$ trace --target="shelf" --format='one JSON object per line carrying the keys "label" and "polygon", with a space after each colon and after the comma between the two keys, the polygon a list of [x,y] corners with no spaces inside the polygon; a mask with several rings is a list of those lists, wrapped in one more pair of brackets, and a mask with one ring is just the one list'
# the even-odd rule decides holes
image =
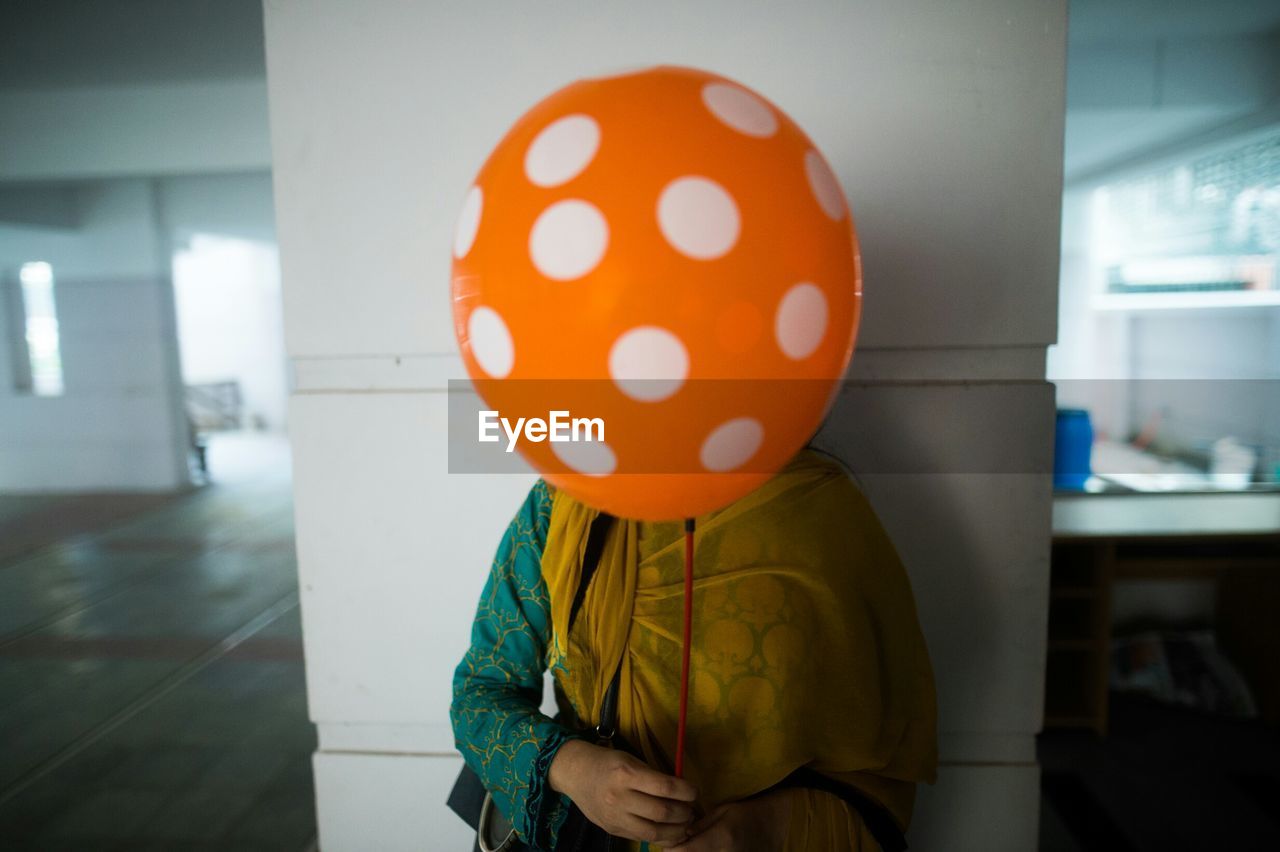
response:
{"label": "shelf", "polygon": [[1250,308],[1280,306],[1280,290],[1235,290],[1227,291],[1158,292],[1150,293],[1096,293],[1091,304],[1095,310],[1113,312],[1239,308]]}
{"label": "shelf", "polygon": [[1089,542],[1054,542],[1051,553],[1050,593],[1051,601],[1048,615],[1045,696],[1045,723],[1047,727],[1088,728],[1103,734],[1106,729],[1108,671],[1110,655],[1109,624],[1109,588],[1113,547]]}
{"label": "shelf", "polygon": [[1115,570],[1116,578],[1125,580],[1144,579],[1214,579],[1229,570],[1240,568],[1265,567],[1274,563],[1268,559],[1251,560],[1223,558],[1133,558],[1117,560]]}

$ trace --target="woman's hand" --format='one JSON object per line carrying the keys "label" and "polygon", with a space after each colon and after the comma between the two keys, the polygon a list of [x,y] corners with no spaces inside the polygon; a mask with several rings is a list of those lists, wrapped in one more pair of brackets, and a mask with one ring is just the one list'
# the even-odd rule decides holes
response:
{"label": "woman's hand", "polygon": [[695,824],[687,841],[666,847],[670,852],[779,852],[785,846],[791,815],[791,799],[788,790],[779,790],[746,800],[720,805]]}
{"label": "woman's hand", "polygon": [[558,749],[549,769],[548,778],[551,788],[568,796],[590,821],[614,835],[638,841],[655,842],[665,846],[685,839],[694,815],[693,804],[698,792],[689,782],[658,772],[627,753],[594,745],[580,740],[569,740]]}

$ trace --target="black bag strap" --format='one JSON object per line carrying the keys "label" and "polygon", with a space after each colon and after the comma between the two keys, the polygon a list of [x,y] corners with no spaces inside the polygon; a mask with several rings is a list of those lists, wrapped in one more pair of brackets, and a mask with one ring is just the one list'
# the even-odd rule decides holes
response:
{"label": "black bag strap", "polygon": [[[576,805],[572,805],[558,836],[557,850],[572,852],[607,852],[622,848],[622,842],[615,843],[615,839],[602,829],[590,822]],[[600,563],[606,538],[614,520],[614,516],[601,512],[593,521],[588,532],[578,586],[570,610],[569,625],[571,629],[584,602],[586,593]],[[597,744],[611,746],[614,732],[620,671],[619,666],[602,700],[600,711],[600,722],[596,728]]]}
{"label": "black bag strap", "polygon": [[[570,631],[584,602],[586,593],[601,561],[605,541],[615,519],[612,515],[602,512],[594,519],[589,529],[583,557],[579,584],[571,608],[569,620]],[[600,721],[596,727],[597,741],[602,745],[612,743],[616,730],[617,699],[619,690],[620,668],[619,664],[602,699],[599,716]]]}
{"label": "black bag strap", "polygon": [[614,520],[614,516],[601,512],[593,520],[589,529],[582,562],[580,581],[571,607],[568,625],[570,631],[584,602],[586,593],[590,583],[595,574],[602,556],[605,540]]}

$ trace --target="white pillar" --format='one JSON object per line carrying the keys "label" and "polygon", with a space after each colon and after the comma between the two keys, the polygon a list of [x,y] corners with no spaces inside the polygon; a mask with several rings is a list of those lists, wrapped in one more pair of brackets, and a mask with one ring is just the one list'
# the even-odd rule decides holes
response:
{"label": "white pillar", "polygon": [[1041,718],[1050,508],[1049,476],[1033,472],[1050,453],[1054,397],[1044,378],[1044,349],[1055,337],[1066,2],[773,3],[416,3],[277,0],[266,5],[269,90],[288,346],[297,384],[291,403],[301,580],[311,716],[318,726],[317,789],[323,849],[463,849],[468,832],[442,803],[458,766],[447,719],[450,681],[497,538],[533,477],[447,476],[445,448],[445,382],[464,375],[454,346],[447,298],[452,227],[471,177],[512,120],[541,97],[580,76],[618,67],[659,63],[692,64],[734,76],[775,100],[806,128],[841,175],[859,225],[866,275],[863,331],[849,386],[822,440],[852,462],[911,571],[939,683],[942,772],[937,786],[923,791],[911,840],[921,850],[1025,850],[1035,848],[1039,799],[1034,740]]}

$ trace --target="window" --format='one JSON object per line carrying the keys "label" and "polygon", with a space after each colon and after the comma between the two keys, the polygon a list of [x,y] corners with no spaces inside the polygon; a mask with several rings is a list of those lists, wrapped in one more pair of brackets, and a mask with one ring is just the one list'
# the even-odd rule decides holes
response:
{"label": "window", "polygon": [[64,391],[64,385],[52,267],[49,263],[36,261],[23,264],[18,275],[20,309],[15,333],[15,384],[18,390],[40,396],[61,396]]}
{"label": "window", "polygon": [[1102,187],[1097,192],[1095,232],[1099,240],[1099,256],[1107,266],[1106,293],[1240,292],[1239,304],[1280,304],[1280,283],[1277,279],[1277,261],[1280,256],[1280,131],[1274,131],[1247,143],[1239,144]]}

